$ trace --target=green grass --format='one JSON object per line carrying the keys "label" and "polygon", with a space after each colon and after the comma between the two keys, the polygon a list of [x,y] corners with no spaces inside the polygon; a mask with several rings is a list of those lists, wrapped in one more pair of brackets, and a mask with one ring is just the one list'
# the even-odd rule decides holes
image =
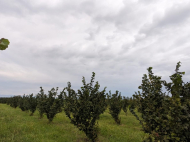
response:
{"label": "green grass", "polygon": [[[29,116],[30,112],[24,112],[19,108],[15,109],[5,104],[0,104],[0,142],[84,142],[88,140],[85,134],[72,124],[70,122],[69,118],[67,118],[64,112],[57,114],[52,123],[48,123],[48,120],[45,115],[42,119],[39,119],[39,115],[37,111],[35,112],[33,116]],[[98,121],[98,125],[100,129],[98,136],[98,142],[141,142],[145,136],[148,136],[141,130],[142,128],[137,119],[128,111],[127,117],[122,110],[119,116],[121,119],[121,125],[117,125],[112,118],[107,109],[104,113],[100,115],[100,119]]]}

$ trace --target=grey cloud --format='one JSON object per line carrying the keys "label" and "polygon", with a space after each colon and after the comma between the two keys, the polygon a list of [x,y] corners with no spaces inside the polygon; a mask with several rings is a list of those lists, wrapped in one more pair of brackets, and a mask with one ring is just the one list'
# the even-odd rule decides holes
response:
{"label": "grey cloud", "polygon": [[186,20],[190,18],[190,2],[184,5],[184,3],[182,4],[176,4],[168,10],[167,10],[165,15],[160,21],[158,24],[158,26],[167,26],[173,24],[171,25],[175,24],[179,26],[178,24],[179,24]]}
{"label": "grey cloud", "polygon": [[95,8],[95,4],[94,1],[89,1],[85,0],[87,1],[82,2],[79,7],[80,7],[78,11],[81,11],[90,16],[94,13]]}
{"label": "grey cloud", "polygon": [[[23,0],[16,3],[7,1],[1,1],[0,3],[3,7],[0,11],[1,13],[0,18],[5,18],[4,21],[0,21],[0,29],[2,34],[11,40],[11,46],[5,52],[1,52],[0,61],[1,68],[0,73],[1,79],[0,83],[5,91],[0,94],[11,94],[38,93],[41,85],[45,90],[49,90],[53,87],[60,87],[60,89],[67,86],[67,82],[70,81],[74,90],[79,89],[82,84],[82,77],[83,75],[88,83],[94,70],[96,74],[95,81],[99,82],[102,90],[107,85],[107,92],[111,89],[113,93],[117,89],[125,96],[132,96],[142,82],[143,74],[148,74],[147,68],[152,66],[154,75],[162,76],[162,79],[170,81],[169,76],[173,74],[178,61],[182,61],[182,66],[180,70],[186,72],[185,80],[189,80],[190,77],[188,65],[190,60],[189,55],[189,32],[190,30],[188,24],[189,12],[187,3],[174,8],[175,2],[168,2],[170,5],[163,5],[164,1],[159,1],[155,2],[147,0],[137,1],[123,1],[120,6],[113,5],[111,8],[106,3],[102,4],[102,1],[60,1],[60,3],[41,1],[25,1]],[[163,11],[165,11],[165,15],[161,15]]]}
{"label": "grey cloud", "polygon": [[0,12],[6,14],[6,15],[17,16],[23,16],[24,14],[24,10],[26,13],[27,9],[28,8],[24,8],[22,5],[22,3],[18,2],[15,3],[14,1],[0,1],[0,3],[1,7]]}
{"label": "grey cloud", "polygon": [[100,23],[105,23],[103,24],[112,23],[117,27],[117,30],[121,31],[121,30],[132,33],[135,29],[137,29],[146,22],[147,17],[142,16],[144,15],[148,12],[145,10],[138,10],[138,11],[135,9],[142,9],[141,6],[138,5],[138,3],[131,2],[127,2],[119,11],[120,12],[115,13],[101,14],[97,15],[93,18],[95,22]]}
{"label": "grey cloud", "polygon": [[85,38],[88,40],[94,40],[95,35],[93,34],[95,33],[91,32],[89,33],[89,37]]}
{"label": "grey cloud", "polygon": [[182,36],[178,37],[179,38],[175,40],[173,44],[173,46],[177,46],[175,47],[182,46],[187,46],[187,48],[190,48],[190,43],[188,39],[189,36],[190,38],[190,34],[187,34],[183,33],[186,35],[180,35]]}
{"label": "grey cloud", "polygon": [[180,26],[184,26],[185,25],[181,25],[190,18],[190,11],[189,6],[190,8],[190,2],[189,2],[185,4],[175,4],[171,7],[168,9],[166,9],[164,15],[162,16],[156,14],[154,15],[152,23],[147,23],[143,26],[139,32],[151,36],[149,35],[153,35],[155,33],[159,33],[165,30],[166,30],[166,28],[176,27],[176,28]]}

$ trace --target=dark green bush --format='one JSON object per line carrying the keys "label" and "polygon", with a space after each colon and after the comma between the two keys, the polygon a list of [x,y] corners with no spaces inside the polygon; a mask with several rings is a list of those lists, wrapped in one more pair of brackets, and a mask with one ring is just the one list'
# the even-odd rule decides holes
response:
{"label": "dark green bush", "polygon": [[127,115],[127,112],[129,104],[129,98],[127,97],[128,98],[123,97],[122,104],[122,108],[126,115]]}
{"label": "dark green bush", "polygon": [[[179,142],[186,142],[190,141],[190,122],[189,124],[190,116],[190,93],[189,95],[190,86],[188,83],[183,86],[182,75],[180,74],[185,74],[185,72],[178,72],[178,68],[180,67],[179,61],[175,69],[176,73],[169,77],[174,82],[170,83],[167,83],[159,77],[153,75],[152,70],[151,72],[152,67],[148,67],[149,76],[149,80],[147,79],[147,75],[145,74],[142,81],[143,82],[139,88],[142,89],[142,94],[138,91],[139,94],[133,95],[136,99],[138,103],[138,111],[142,113],[142,120],[139,122],[142,124],[144,132],[150,134],[150,136],[147,140],[151,141],[153,136],[156,141],[164,142],[165,141],[174,142],[172,141]],[[162,83],[165,86],[167,90],[171,92],[172,97],[167,96],[161,92]],[[133,110],[133,108],[129,109],[136,117],[139,120],[139,119]]]}
{"label": "dark green bush", "polygon": [[36,97],[32,96],[34,95],[33,94],[29,95],[28,100],[29,109],[31,113],[31,115],[30,113],[31,117],[36,110],[37,105],[37,101]]}
{"label": "dark green bush", "polygon": [[46,104],[44,108],[45,109],[45,113],[49,121],[49,122],[53,122],[52,121],[56,114],[62,111],[63,103],[63,92],[60,93],[60,96],[59,94],[57,99],[56,96],[57,98],[57,92],[58,88],[57,86],[56,91],[56,93],[54,88],[52,88],[51,91],[48,91],[49,93],[46,99]]}
{"label": "dark green bush", "polygon": [[44,89],[43,91],[42,87],[40,87],[41,91],[40,89],[40,93],[38,93],[36,98],[37,100],[37,108],[39,112],[40,118],[42,118],[44,113],[45,113],[46,102],[47,96],[48,95],[44,94]]}
{"label": "dark green bush", "polygon": [[20,96],[13,96],[15,97],[11,97],[10,102],[9,102],[11,107],[16,108],[19,106],[19,102]]}
{"label": "dark green bush", "polygon": [[40,88],[41,88],[40,92],[42,92],[38,94],[36,98],[37,100],[37,107],[39,111],[40,115],[40,118],[42,118],[44,113],[46,115],[50,123],[51,121],[52,123],[54,116],[55,118],[56,114],[62,111],[63,103],[63,92],[60,93],[60,95],[57,95],[58,86],[56,89],[56,93],[54,88],[53,88],[49,91],[48,92],[49,94],[48,95],[44,94],[44,91],[41,86]]}
{"label": "dark green bush", "polygon": [[120,111],[121,113],[122,105],[122,101],[121,92],[118,96],[118,92],[120,91],[116,91],[116,93],[111,95],[111,91],[109,91],[109,99],[110,97],[109,102],[109,112],[114,119],[117,124],[120,124],[121,122],[121,117],[119,120],[119,116],[118,118]]}
{"label": "dark green bush", "polygon": [[[64,110],[67,116],[71,121],[71,123],[78,127],[81,131],[85,132],[86,136],[94,142],[97,138],[98,131],[98,127],[96,124],[96,120],[98,120],[100,114],[101,114],[105,111],[106,107],[105,99],[106,99],[105,91],[106,87],[105,87],[103,91],[99,92],[98,90],[100,86],[97,81],[94,87],[92,86],[94,81],[93,82],[95,75],[94,71],[91,80],[90,84],[86,84],[84,76],[82,81],[83,83],[83,87],[81,87],[81,90],[78,90],[78,96],[72,88],[71,90],[71,84],[72,83],[68,82],[68,87],[64,88],[63,92],[64,92],[65,99]],[[64,91],[66,89],[68,93],[67,95]]]}
{"label": "dark green bush", "polygon": [[22,111],[26,111],[29,110],[29,96],[24,94],[21,98],[20,96],[19,103],[19,107]]}

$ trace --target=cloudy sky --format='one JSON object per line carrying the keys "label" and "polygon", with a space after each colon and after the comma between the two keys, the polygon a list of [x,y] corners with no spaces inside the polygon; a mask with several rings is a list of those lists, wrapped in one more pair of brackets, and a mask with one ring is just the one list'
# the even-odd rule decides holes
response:
{"label": "cloudy sky", "polygon": [[[13,0],[0,0],[0,38],[9,38],[10,44],[6,50],[0,52],[0,97],[17,95],[30,94],[32,93],[37,94],[40,90],[41,85],[46,93],[53,88],[59,87],[58,92],[62,91],[64,87],[67,87],[67,82],[70,81],[73,89],[76,91],[82,86],[82,77],[84,76],[88,84],[94,71],[95,73],[95,82],[98,81],[100,85],[100,91],[107,87],[106,92],[112,91],[112,95],[117,90],[121,92],[121,95],[131,97],[135,92],[140,91],[137,87],[141,85],[143,74],[148,74],[147,68],[152,66],[154,75],[161,76],[164,81],[171,82],[169,76],[175,73],[177,62],[181,62],[180,72],[184,71],[183,81],[186,83],[190,81],[190,0],[177,1],[161,0],[157,1],[147,0],[79,0],[19,0],[16,2]],[[163,86],[163,93],[165,91]]]}

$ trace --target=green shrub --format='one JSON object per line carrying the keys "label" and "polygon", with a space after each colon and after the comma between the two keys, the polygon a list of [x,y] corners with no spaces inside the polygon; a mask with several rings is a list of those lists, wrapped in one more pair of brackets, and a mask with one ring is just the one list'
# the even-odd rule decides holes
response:
{"label": "green shrub", "polygon": [[[90,84],[86,84],[84,76],[82,81],[83,83],[83,87],[81,87],[81,90],[78,90],[78,96],[72,88],[71,90],[71,84],[72,83],[68,82],[68,87],[64,88],[63,92],[64,92],[65,100],[64,109],[65,112],[67,116],[71,121],[71,123],[78,127],[81,131],[85,132],[86,136],[94,142],[97,139],[98,127],[96,124],[96,120],[98,119],[100,114],[101,114],[105,111],[106,107],[105,99],[106,99],[105,91],[106,87],[105,87],[103,91],[99,92],[98,90],[100,86],[97,81],[94,87],[92,86],[94,81],[93,82],[95,75],[94,71],[91,80]],[[67,90],[68,94],[68,96],[64,91],[65,89]]]}
{"label": "green shrub", "polygon": [[37,101],[36,97],[32,96],[34,95],[33,94],[29,95],[28,100],[29,109],[31,113],[31,115],[30,113],[31,117],[36,110],[37,105]]}
{"label": "green shrub", "polygon": [[10,102],[9,102],[11,107],[16,108],[19,106],[19,102],[20,96],[13,96],[15,97],[11,97]]}
{"label": "green shrub", "polygon": [[54,116],[55,118],[56,114],[62,111],[63,101],[62,95],[63,93],[62,91],[60,95],[59,94],[57,99],[56,96],[57,98],[57,94],[58,86],[55,93],[55,89],[53,88],[52,87],[51,91],[48,91],[49,93],[47,97],[45,102],[46,102],[44,109],[45,109],[45,113],[50,123],[51,121],[52,123]]}
{"label": "green shrub", "polygon": [[122,108],[126,115],[127,115],[127,112],[129,104],[129,98],[127,97],[128,98],[123,97],[122,104]]}
{"label": "green shrub", "polygon": [[44,94],[44,89],[43,91],[42,87],[40,87],[41,91],[40,89],[40,93],[38,93],[36,98],[37,100],[37,108],[39,112],[40,118],[42,118],[44,113],[45,113],[45,108],[47,96],[48,95]]}
{"label": "green shrub", "polygon": [[121,122],[121,117],[120,119],[118,118],[120,111],[121,113],[122,105],[122,101],[121,92],[118,96],[118,92],[120,91],[116,91],[116,93],[111,95],[111,91],[109,91],[110,95],[109,96],[110,100],[109,98],[109,112],[114,119],[117,124],[120,124]]}
{"label": "green shrub", "polygon": [[29,96],[24,94],[21,98],[20,96],[19,103],[19,107],[22,111],[26,111],[29,110]]}
{"label": "green shrub", "polygon": [[[188,83],[183,85],[182,76],[186,72],[178,72],[178,68],[181,66],[179,61],[175,69],[176,73],[169,77],[173,83],[167,83],[159,77],[153,75],[152,70],[151,72],[152,67],[148,68],[149,75],[149,79],[147,79],[147,75],[145,74],[142,81],[143,82],[139,88],[142,89],[142,94],[138,91],[139,94],[133,95],[136,99],[138,103],[138,111],[142,113],[142,120],[140,120],[133,110],[131,107],[130,110],[136,117],[140,122],[143,127],[144,132],[150,134],[149,141],[150,137],[154,137],[156,141],[161,141],[159,142],[167,141],[171,142],[176,141],[174,142],[190,141],[190,122],[189,124],[190,116],[190,89],[190,84]],[[165,86],[167,90],[171,92],[172,97],[167,96],[163,93],[161,91],[162,84]]]}

